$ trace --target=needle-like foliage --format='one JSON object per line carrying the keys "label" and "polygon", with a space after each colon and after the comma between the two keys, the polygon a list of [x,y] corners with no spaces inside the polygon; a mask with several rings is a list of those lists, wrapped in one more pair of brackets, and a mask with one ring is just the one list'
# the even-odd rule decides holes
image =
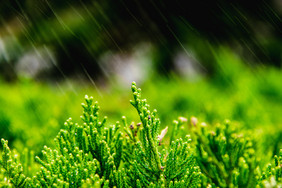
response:
{"label": "needle-like foliage", "polygon": [[258,184],[262,187],[273,188],[277,188],[282,187],[282,150],[281,148],[278,157],[276,154],[274,157],[273,164],[269,163],[265,169],[261,174],[259,170],[259,177]]}
{"label": "needle-like foliage", "polygon": [[[145,99],[141,99],[141,89],[137,89],[136,84],[133,82],[132,87],[133,96],[134,100],[130,101],[131,103],[136,109],[139,115],[141,123],[136,129],[139,132],[133,134],[131,143],[134,144],[133,150],[132,165],[127,172],[127,173],[131,180],[128,184],[133,187],[145,187],[149,186],[154,187],[194,187],[198,186],[200,178],[200,172],[198,167],[196,164],[195,159],[190,148],[190,144],[191,140],[189,135],[183,139],[179,139],[175,141],[172,141],[170,145],[166,147],[162,145],[162,141],[166,133],[168,128],[166,128],[159,133],[160,121],[157,117],[157,110],[150,111],[150,107]],[[130,128],[134,130],[134,127]]]}
{"label": "needle-like foliage", "polygon": [[217,187],[254,187],[256,182],[255,181],[255,171],[257,164],[255,157],[255,152],[251,138],[239,133],[238,130],[231,125],[229,121],[226,121],[225,124],[217,126],[214,131],[207,131],[207,126],[204,122],[201,125],[195,124],[194,132],[197,140],[196,144],[197,158],[198,163],[200,166],[203,173],[206,177],[207,183]]}
{"label": "needle-like foliage", "polygon": [[4,180],[0,185],[3,186],[9,187],[12,185],[14,185],[16,187],[24,187],[26,184],[26,177],[23,173],[23,167],[19,160],[19,154],[18,154],[14,151],[13,153],[8,146],[8,141],[6,141],[3,139],[1,140],[3,147],[3,152],[0,160],[0,164],[3,169],[0,170],[3,171],[4,169]]}
{"label": "needle-like foliage", "polygon": [[282,177],[282,149],[278,156],[274,156],[274,162],[261,171],[255,147],[256,145],[251,135],[246,135],[242,133],[229,122],[219,125],[214,129],[208,127],[204,122],[200,125],[195,117],[191,117],[192,136],[186,135],[182,131],[188,119],[180,117],[170,126],[161,129],[161,123],[156,110],[151,111],[146,99],[141,99],[141,91],[133,81],[132,88],[133,98],[130,102],[137,111],[139,119],[128,124],[126,117],[122,117],[121,125],[118,121],[113,125],[107,125],[107,117],[100,119],[98,102],[94,103],[92,97],[85,96],[85,103],[82,103],[83,111],[81,123],[75,123],[71,118],[66,121],[64,129],[60,130],[55,139],[56,147],[43,146],[42,157],[33,157],[33,152],[26,150],[20,155],[8,147],[8,141],[1,139],[3,147],[0,159],[0,187],[6,187],[114,187],[118,188],[129,187],[135,188],[148,187],[156,188],[217,187],[281,187]]}
{"label": "needle-like foliage", "polygon": [[92,97],[85,96],[85,103],[82,103],[83,110],[82,123],[74,123],[71,118],[66,121],[64,129],[60,130],[55,139],[56,146],[53,149],[46,146],[42,149],[43,158],[36,156],[35,160],[40,167],[38,171],[32,176],[30,173],[25,171],[22,167],[29,168],[25,159],[22,165],[16,153],[11,152],[6,141],[2,140],[3,149],[2,156],[0,163],[1,167],[1,178],[3,178],[2,184],[6,186],[23,187],[134,187],[195,187],[200,185],[200,171],[190,148],[191,139],[188,135],[183,139],[179,139],[172,141],[167,146],[164,142],[168,127],[160,132],[160,121],[157,117],[157,110],[151,112],[145,99],[141,100],[141,90],[137,88],[135,83],[132,83],[132,89],[134,100],[130,102],[136,109],[139,115],[141,123],[133,123],[128,127],[125,116],[122,120],[124,127],[122,129],[118,121],[115,125],[106,125],[107,116],[100,120],[98,102],[94,103]]}

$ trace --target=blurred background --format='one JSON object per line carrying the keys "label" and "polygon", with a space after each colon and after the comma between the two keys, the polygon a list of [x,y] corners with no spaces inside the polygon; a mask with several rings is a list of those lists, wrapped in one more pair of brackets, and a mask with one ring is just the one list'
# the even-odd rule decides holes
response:
{"label": "blurred background", "polygon": [[273,153],[281,146],[282,134],[282,53],[282,2],[278,0],[231,0],[227,1],[219,0],[186,1],[182,0],[173,1],[169,0],[156,1],[150,0],[67,0],[63,1],[45,0],[1,0],[0,5],[0,137],[9,140],[11,146],[21,151],[24,147],[31,148],[38,154],[43,145],[52,145],[54,138],[66,119],[71,116],[78,122],[82,109],[80,105],[85,94],[93,96],[100,103],[102,115],[108,115],[110,124],[119,121],[123,115],[127,116],[129,121],[138,121],[136,113],[129,103],[131,96],[130,86],[132,81],[136,81],[138,86],[142,88],[144,98],[148,100],[152,107],[158,110],[164,128],[179,116],[188,117],[195,116],[209,124],[213,124],[228,119],[239,123],[244,128],[264,133]]}

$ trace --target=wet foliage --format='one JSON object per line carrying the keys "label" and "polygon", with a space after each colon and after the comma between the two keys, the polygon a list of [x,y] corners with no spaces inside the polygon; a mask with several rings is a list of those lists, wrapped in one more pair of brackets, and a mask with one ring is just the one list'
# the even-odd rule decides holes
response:
{"label": "wet foliage", "polygon": [[[61,129],[55,139],[56,145],[52,147],[44,146],[42,157],[34,156],[33,152],[26,150],[21,155],[16,151],[9,148],[8,141],[2,139],[3,148],[0,161],[1,169],[1,185],[8,187],[110,187],[240,187],[281,187],[281,166],[282,150],[267,161],[260,159],[265,143],[260,140],[256,139],[256,135],[241,127],[228,121],[222,124],[218,124],[214,130],[205,123],[199,123],[197,118],[191,116],[190,123],[187,118],[180,117],[169,127],[173,130],[168,134],[168,127],[160,131],[160,121],[156,110],[151,111],[146,99],[141,99],[141,91],[133,81],[132,88],[133,98],[130,102],[137,111],[139,118],[129,124],[124,116],[122,120],[122,126],[118,121],[113,125],[106,125],[108,117],[100,119],[98,102],[94,103],[92,97],[85,96],[85,103],[81,104],[83,108],[82,123],[76,123],[70,118],[65,123],[65,128]],[[184,129],[192,134],[183,137]]]}

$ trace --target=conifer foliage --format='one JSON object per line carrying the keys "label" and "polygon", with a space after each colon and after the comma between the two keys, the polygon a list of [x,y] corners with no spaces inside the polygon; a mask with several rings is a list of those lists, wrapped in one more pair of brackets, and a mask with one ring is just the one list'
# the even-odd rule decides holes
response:
{"label": "conifer foliage", "polygon": [[157,113],[156,109],[151,112],[147,103],[146,99],[141,100],[141,89],[137,89],[136,84],[132,83],[132,89],[134,100],[129,102],[136,108],[139,115],[142,127],[138,133],[138,140],[132,140],[135,145],[134,150],[134,155],[131,168],[129,173],[127,173],[130,177],[130,174],[134,174],[134,176],[131,175],[132,180],[129,185],[133,187],[144,187],[148,186],[155,187],[197,187],[200,179],[200,172],[190,148],[190,144],[191,140],[189,134],[183,139],[177,139],[176,141],[172,141],[168,147],[162,147],[162,140],[167,131],[167,127],[159,133],[160,120],[157,117]]}
{"label": "conifer foliage", "polygon": [[282,149],[280,149],[279,155],[275,155],[272,163],[269,163],[263,172],[260,173],[260,170],[259,173],[260,177],[258,181],[258,184],[262,187],[266,187],[273,188],[278,187],[278,188],[282,187]]}
{"label": "conifer foliage", "polygon": [[238,134],[238,130],[230,125],[230,121],[226,121],[225,124],[216,127],[214,131],[208,131],[206,123],[202,123],[198,129],[195,133],[197,139],[196,146],[197,156],[197,160],[203,172],[211,183],[212,184],[218,187],[251,187],[255,186],[255,172],[257,165],[256,160],[254,155],[255,153],[252,141],[251,139],[246,137],[242,134]]}
{"label": "conifer foliage", "polygon": [[190,137],[173,141],[168,145],[162,143],[168,128],[159,132],[160,121],[157,117],[157,110],[151,112],[145,99],[141,99],[141,89],[137,89],[136,84],[132,83],[132,89],[134,100],[130,102],[136,109],[140,117],[141,123],[133,123],[128,127],[125,116],[122,118],[123,128],[118,121],[115,125],[106,125],[107,117],[100,120],[98,102],[94,103],[92,97],[85,96],[85,103],[82,103],[83,111],[81,118],[83,123],[74,123],[71,118],[66,121],[64,129],[60,130],[55,139],[56,147],[52,148],[45,146],[42,152],[44,158],[35,157],[35,160],[40,167],[37,172],[29,177],[24,172],[23,166],[17,154],[15,154],[9,149],[7,141],[2,140],[3,148],[1,161],[1,171],[2,185],[9,187],[188,187],[198,187],[200,180],[200,171],[190,148]]}
{"label": "conifer foliage", "polygon": [[229,122],[218,126],[213,130],[203,123],[199,125],[195,117],[191,117],[192,135],[183,136],[181,131],[184,126],[188,127],[186,118],[180,117],[177,121],[173,121],[173,125],[160,130],[161,122],[155,109],[151,111],[146,99],[141,99],[141,91],[133,81],[132,86],[133,99],[131,103],[139,115],[139,119],[128,124],[126,117],[122,117],[122,121],[111,125],[107,125],[107,117],[100,118],[98,102],[94,102],[92,97],[85,96],[85,103],[82,103],[83,111],[81,123],[75,123],[71,118],[66,121],[64,129],[60,130],[55,139],[56,146],[51,148],[44,145],[42,152],[42,157],[33,157],[33,151],[24,150],[21,157],[16,151],[10,149],[6,140],[1,139],[3,147],[0,159],[0,187],[113,187],[130,187],[134,188],[149,187],[155,188],[194,187],[281,187],[282,177],[282,149],[279,155],[274,156],[274,160],[262,171],[256,157],[255,144],[251,137],[245,136]]}

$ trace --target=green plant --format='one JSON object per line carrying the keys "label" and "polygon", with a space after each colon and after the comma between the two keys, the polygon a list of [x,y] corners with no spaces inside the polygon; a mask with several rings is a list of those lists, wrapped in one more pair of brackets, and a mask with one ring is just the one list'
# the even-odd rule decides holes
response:
{"label": "green plant", "polygon": [[15,152],[12,152],[8,146],[8,141],[6,141],[3,139],[1,140],[3,147],[3,153],[1,157],[0,164],[2,168],[1,169],[2,173],[4,170],[3,177],[2,175],[3,181],[1,182],[1,186],[13,184],[16,187],[22,187],[25,185],[26,181],[26,177],[23,173],[23,167],[19,160],[19,154]]}
{"label": "green plant", "polygon": [[261,174],[260,172],[258,173],[260,177],[259,176],[258,184],[263,187],[269,187],[267,188],[274,187],[272,188],[277,187],[277,188],[282,187],[282,149],[280,149],[279,156],[275,155],[274,157],[273,164],[268,164],[264,171]]}
{"label": "green plant", "polygon": [[[34,156],[33,151],[24,150],[20,156],[18,152],[8,147],[8,141],[2,140],[3,149],[0,160],[0,187],[122,187],[233,187],[281,187],[282,172],[281,168],[282,150],[280,150],[279,156],[275,155],[273,161],[262,172],[260,167],[265,165],[259,157],[265,149],[259,150],[263,145],[253,138],[255,134],[239,128],[234,124],[227,121],[223,124],[219,124],[214,128],[208,126],[204,123],[199,124],[197,118],[192,117],[189,126],[186,118],[180,117],[169,126],[160,131],[161,123],[156,110],[151,111],[146,99],[141,99],[141,89],[137,88],[133,81],[132,88],[133,98],[130,102],[137,111],[139,119],[128,124],[126,117],[122,117],[122,122],[117,122],[113,125],[108,125],[106,117],[100,119],[98,102],[94,103],[92,97],[85,96],[85,103],[82,103],[83,111],[80,123],[75,123],[71,118],[66,121],[64,129],[60,130],[55,139],[55,146],[50,147],[44,146],[42,157]],[[189,127],[192,134],[185,136],[185,128]]]}
{"label": "green plant", "polygon": [[100,121],[99,116],[99,107],[97,102],[93,104],[93,98],[86,96],[85,99],[86,103],[81,104],[84,110],[81,117],[83,124],[74,123],[72,119],[68,119],[65,124],[65,128],[60,131],[55,139],[56,145],[53,149],[46,146],[42,149],[43,158],[35,157],[39,170],[32,176],[27,176],[23,167],[30,168],[33,164],[27,165],[27,160],[22,160],[23,164],[18,158],[9,148],[6,141],[2,140],[3,149],[1,163],[2,185],[8,187],[12,186],[17,187],[127,187],[188,187],[197,187],[200,183],[200,171],[195,161],[192,150],[190,148],[190,137],[173,141],[167,147],[162,141],[168,128],[159,133],[160,120],[157,117],[156,109],[152,112],[149,111],[149,106],[146,101],[141,99],[141,90],[136,88],[136,84],[132,83],[132,90],[134,99],[131,103],[137,109],[141,122],[135,129],[131,124],[128,128],[125,118],[123,118],[124,126],[122,129],[118,121],[115,125],[106,126],[107,116]]}
{"label": "green plant", "polygon": [[127,131],[129,136],[127,140],[128,145],[134,145],[133,150],[134,154],[130,162],[131,166],[127,169],[127,174],[131,179],[129,186],[136,187],[152,186],[153,187],[197,187],[200,179],[200,172],[196,164],[190,148],[190,136],[186,136],[184,140],[180,139],[171,142],[168,147],[163,147],[162,141],[167,131],[168,127],[167,127],[159,134],[160,121],[157,117],[157,110],[150,111],[146,99],[141,100],[141,89],[137,89],[136,84],[132,83],[132,89],[134,100],[130,102],[136,109],[139,115],[141,123],[137,124],[137,128],[132,123],[130,126],[131,132]]}
{"label": "green plant", "polygon": [[194,130],[196,141],[197,161],[201,168],[201,170],[207,178],[206,182],[219,187],[253,187],[256,185],[255,176],[255,170],[257,167],[257,162],[255,156],[255,150],[252,139],[249,137],[244,136],[244,134],[239,132],[228,120],[222,125],[217,125],[214,131],[208,131],[205,123],[198,125],[194,119],[191,124],[195,127]]}

